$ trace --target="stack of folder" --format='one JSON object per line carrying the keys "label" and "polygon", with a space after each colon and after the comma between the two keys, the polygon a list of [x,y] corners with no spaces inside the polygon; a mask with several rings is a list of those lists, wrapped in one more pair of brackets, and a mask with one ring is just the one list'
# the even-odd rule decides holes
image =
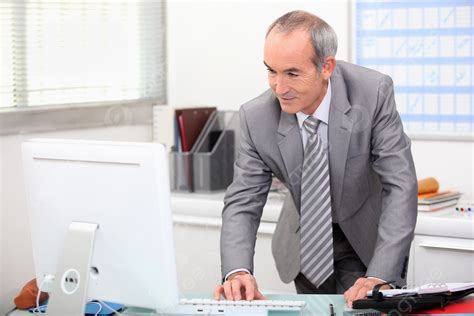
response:
{"label": "stack of folder", "polygon": [[393,315],[432,315],[449,314],[474,315],[472,295],[474,292],[474,283],[468,282],[466,283],[433,283],[427,284],[414,288],[380,290],[376,289],[367,292],[367,298],[353,301],[353,309],[366,309],[370,308]]}
{"label": "stack of folder", "polygon": [[455,191],[443,191],[439,192],[429,193],[418,195],[418,211],[433,211],[437,210],[456,205],[462,193]]}
{"label": "stack of folder", "polygon": [[172,190],[193,192],[195,191],[206,192],[226,189],[233,179],[233,165],[236,155],[238,143],[238,134],[239,130],[238,115],[235,111],[217,111],[216,107],[204,107],[176,108],[168,106],[155,106],[154,111],[153,126],[154,140],[166,144],[170,151],[170,179]]}
{"label": "stack of folder", "polygon": [[428,177],[430,178],[425,178],[418,181],[418,211],[433,211],[445,208],[451,206],[456,205],[461,195],[461,193],[457,191],[439,191],[439,184],[437,180],[432,177]]}

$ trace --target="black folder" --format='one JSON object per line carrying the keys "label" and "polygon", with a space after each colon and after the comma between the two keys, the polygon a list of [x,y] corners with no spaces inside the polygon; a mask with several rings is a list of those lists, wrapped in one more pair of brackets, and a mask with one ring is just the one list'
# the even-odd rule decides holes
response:
{"label": "black folder", "polygon": [[375,296],[372,298],[363,299],[354,301],[352,307],[354,309],[374,309],[390,315],[401,315],[413,312],[438,308],[443,308],[447,305],[455,302],[470,294],[474,293],[474,288],[470,288],[462,291],[434,293],[430,294],[422,294],[402,296],[386,297]]}

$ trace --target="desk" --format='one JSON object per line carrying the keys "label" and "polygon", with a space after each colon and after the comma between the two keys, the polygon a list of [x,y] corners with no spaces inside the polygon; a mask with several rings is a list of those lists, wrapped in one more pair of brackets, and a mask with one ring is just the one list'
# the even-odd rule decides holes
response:
{"label": "desk", "polygon": [[[324,316],[329,315],[329,304],[333,304],[337,316],[343,316],[343,312],[352,310],[345,306],[343,295],[298,295],[294,294],[292,295],[267,295],[268,299],[275,300],[294,300],[305,301],[307,304],[303,315],[318,315]],[[127,309],[122,314],[131,315],[136,315],[147,316],[143,313],[148,311],[147,310],[132,308]],[[32,314],[26,311],[15,310],[7,315],[10,316],[31,316]],[[211,298],[211,295],[187,295],[186,298]],[[155,315],[153,312],[146,315]]]}
{"label": "desk", "polygon": [[465,282],[474,280],[474,262],[473,258],[474,250],[474,214],[471,212],[458,212],[452,207],[447,209],[430,212],[419,212],[414,238],[411,249],[410,267],[408,274],[408,283],[416,285],[434,282]]}

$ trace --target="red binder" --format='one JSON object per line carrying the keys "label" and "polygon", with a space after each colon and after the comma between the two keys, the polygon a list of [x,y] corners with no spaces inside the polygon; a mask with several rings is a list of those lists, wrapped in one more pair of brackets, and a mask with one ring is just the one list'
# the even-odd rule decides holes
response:
{"label": "red binder", "polygon": [[457,302],[450,304],[446,306],[442,309],[438,308],[416,313],[415,315],[427,315],[425,314],[432,315],[469,315],[474,314],[474,295],[470,295]]}
{"label": "red binder", "polygon": [[216,111],[216,107],[200,107],[196,108],[177,109],[175,112],[180,133],[180,140],[182,147],[182,151],[185,152],[191,151],[191,150],[203,128],[212,113]]}

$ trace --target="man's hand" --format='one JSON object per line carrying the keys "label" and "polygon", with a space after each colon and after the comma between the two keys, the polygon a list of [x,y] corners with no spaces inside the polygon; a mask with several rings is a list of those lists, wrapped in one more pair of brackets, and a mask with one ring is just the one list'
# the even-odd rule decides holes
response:
{"label": "man's hand", "polygon": [[[357,279],[353,286],[347,290],[344,294],[344,296],[346,303],[349,307],[352,307],[352,302],[359,299],[363,299],[367,297],[367,292],[372,290],[375,285],[385,283],[384,281],[377,279],[371,279],[364,277]],[[381,287],[381,289],[388,289],[391,288],[387,285]]]}
{"label": "man's hand", "polygon": [[257,283],[255,278],[250,274],[246,272],[241,271],[231,274],[226,280],[223,285],[217,285],[214,292],[214,299],[219,300],[223,293],[226,300],[259,300],[266,299],[258,289]]}

